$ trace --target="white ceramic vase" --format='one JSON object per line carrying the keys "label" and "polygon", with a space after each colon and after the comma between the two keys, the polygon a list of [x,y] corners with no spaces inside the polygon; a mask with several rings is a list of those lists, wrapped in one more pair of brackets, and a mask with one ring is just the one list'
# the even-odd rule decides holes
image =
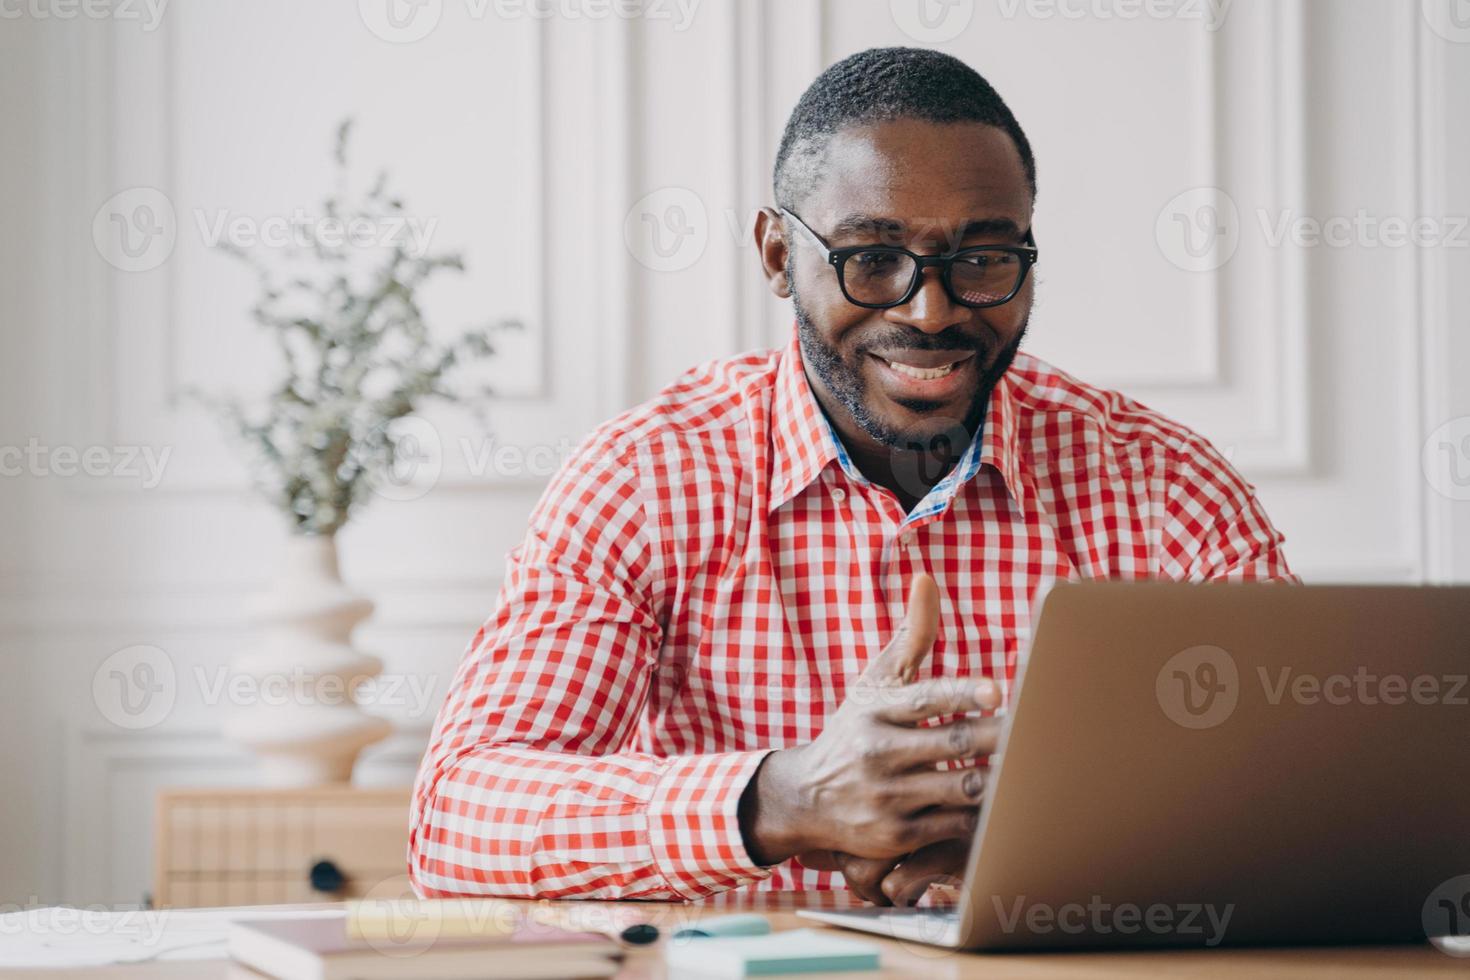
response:
{"label": "white ceramic vase", "polygon": [[233,660],[231,686],[227,694],[232,709],[224,725],[225,737],[247,747],[258,758],[261,781],[266,786],[293,787],[350,782],[354,761],[364,747],[385,737],[392,727],[388,720],[364,714],[355,699],[358,685],[381,672],[381,660],[355,651],[349,638],[354,627],[373,612],[373,602],[349,590],[340,577],[335,539],[329,536],[293,535],[287,542],[280,572],[256,610],[262,634],[259,647]]}

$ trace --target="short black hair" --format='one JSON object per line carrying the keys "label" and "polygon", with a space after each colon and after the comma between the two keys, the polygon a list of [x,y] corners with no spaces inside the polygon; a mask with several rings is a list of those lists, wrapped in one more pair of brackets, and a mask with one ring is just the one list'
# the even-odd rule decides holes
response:
{"label": "short black hair", "polygon": [[998,127],[1010,136],[1019,151],[1033,199],[1036,193],[1036,168],[1030,144],[1011,110],[987,80],[960,59],[938,51],[918,48],[888,47],[865,50],[840,60],[821,73],[803,93],[787,122],[776,157],[773,180],[776,203],[790,210],[818,183],[827,145],[833,135],[844,127],[911,117],[935,123],[978,122]]}

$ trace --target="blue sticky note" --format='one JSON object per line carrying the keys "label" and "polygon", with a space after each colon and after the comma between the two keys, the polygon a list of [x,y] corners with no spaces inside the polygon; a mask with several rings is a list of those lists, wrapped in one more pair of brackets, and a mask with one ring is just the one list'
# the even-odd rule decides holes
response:
{"label": "blue sticky note", "polygon": [[874,944],[835,936],[816,930],[802,929],[761,936],[748,936],[671,941],[666,951],[666,964],[681,976],[686,974],[710,977],[746,977],[823,972],[878,970],[880,964],[880,948]]}
{"label": "blue sticky note", "polygon": [[680,939],[768,935],[771,931],[769,921],[764,915],[754,914],[737,914],[704,919],[673,933],[672,939]]}

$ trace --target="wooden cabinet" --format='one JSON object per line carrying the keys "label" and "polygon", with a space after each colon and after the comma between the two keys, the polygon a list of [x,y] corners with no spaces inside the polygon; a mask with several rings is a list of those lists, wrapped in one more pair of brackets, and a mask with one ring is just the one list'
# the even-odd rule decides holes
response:
{"label": "wooden cabinet", "polygon": [[359,896],[380,882],[405,875],[410,788],[369,789],[346,786],[329,786],[306,789],[241,789],[165,790],[158,796],[155,829],[154,906],[167,908],[324,901]]}

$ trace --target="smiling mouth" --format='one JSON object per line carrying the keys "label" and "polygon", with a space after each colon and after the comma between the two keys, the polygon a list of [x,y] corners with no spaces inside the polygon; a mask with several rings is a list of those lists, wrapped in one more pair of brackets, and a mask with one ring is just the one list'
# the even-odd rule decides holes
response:
{"label": "smiling mouth", "polygon": [[951,364],[940,368],[930,369],[924,369],[889,360],[888,365],[897,372],[906,376],[920,380],[935,380],[946,376],[954,370],[957,365]]}
{"label": "smiling mouth", "polygon": [[965,364],[975,356],[973,352],[956,357],[954,352],[925,352],[926,356],[916,353],[910,360],[942,360],[946,357],[951,358],[947,363],[925,365],[890,359],[879,354],[872,355],[896,372],[906,377],[922,381],[936,380],[945,377]]}

